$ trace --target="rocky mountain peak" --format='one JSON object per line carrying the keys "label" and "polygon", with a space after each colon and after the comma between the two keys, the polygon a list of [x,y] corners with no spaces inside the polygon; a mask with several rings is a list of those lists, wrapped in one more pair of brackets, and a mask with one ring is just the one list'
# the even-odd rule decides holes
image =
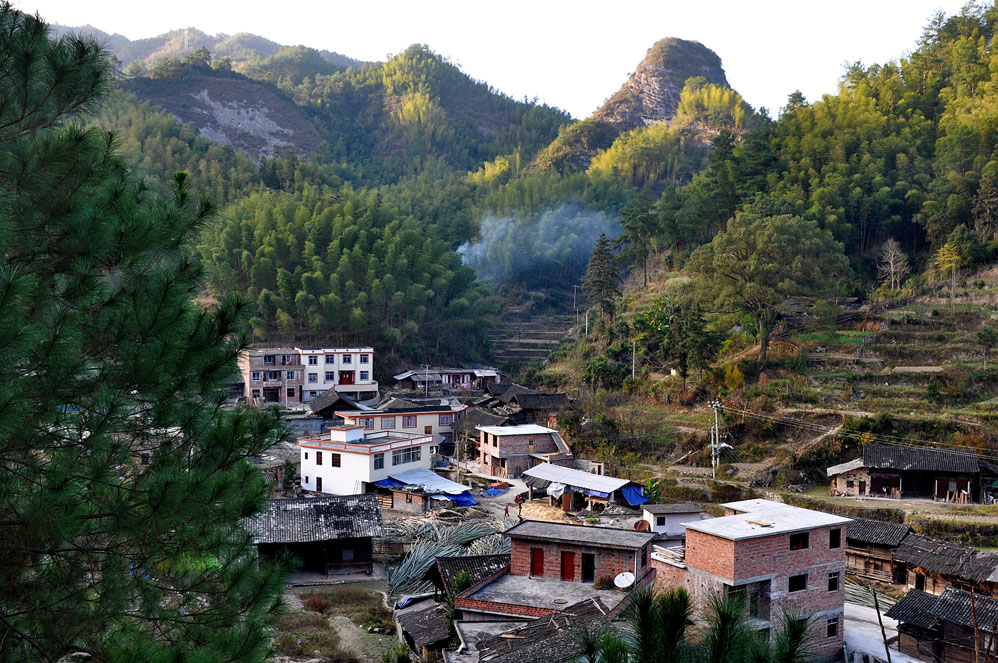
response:
{"label": "rocky mountain peak", "polygon": [[719,56],[710,49],[697,42],[673,38],[667,38],[659,41],[649,49],[646,56],[625,84],[602,106],[593,114],[593,118],[611,123],[621,132],[672,118],[678,106],[681,92],[687,79],[701,75],[710,83],[722,86],[728,85]]}

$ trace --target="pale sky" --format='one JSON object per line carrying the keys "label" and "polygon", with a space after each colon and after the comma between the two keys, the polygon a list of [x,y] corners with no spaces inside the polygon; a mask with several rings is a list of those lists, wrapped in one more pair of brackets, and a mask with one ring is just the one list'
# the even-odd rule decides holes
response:
{"label": "pale sky", "polygon": [[667,36],[699,41],[720,55],[729,83],[754,107],[766,106],[774,117],[790,93],[799,88],[810,102],[835,91],[846,62],[881,63],[913,51],[925,25],[936,12],[958,13],[965,0],[781,0],[676,2],[671,0],[641,2],[629,0],[603,1],[502,0],[494,2],[455,1],[335,0],[315,1],[293,0],[171,0],[167,2],[125,0],[13,0],[14,7],[40,15],[48,22],[74,26],[88,24],[110,33],[120,33],[131,39],[152,37],[176,28],[193,27],[210,34],[250,32],[287,45],[299,44],[334,51],[361,60],[382,60],[414,43],[423,43],[461,67],[464,72],[516,98],[530,97],[563,109],[580,119],[589,115],[621,86],[654,42]]}

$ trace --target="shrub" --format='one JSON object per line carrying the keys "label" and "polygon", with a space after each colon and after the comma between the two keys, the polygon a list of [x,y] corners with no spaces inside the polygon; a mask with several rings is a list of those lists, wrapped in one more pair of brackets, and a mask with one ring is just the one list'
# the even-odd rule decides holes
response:
{"label": "shrub", "polygon": [[304,607],[308,610],[322,614],[324,614],[330,609],[332,602],[327,598],[319,596],[314,596],[307,598],[304,602]]}
{"label": "shrub", "polygon": [[611,590],[615,588],[615,585],[613,579],[610,575],[603,574],[596,577],[593,584],[593,588],[596,590]]}

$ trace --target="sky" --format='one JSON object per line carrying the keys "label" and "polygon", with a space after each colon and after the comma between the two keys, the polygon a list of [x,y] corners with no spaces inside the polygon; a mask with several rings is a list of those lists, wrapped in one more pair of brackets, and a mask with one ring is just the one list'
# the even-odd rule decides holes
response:
{"label": "sky", "polygon": [[506,0],[488,3],[472,1],[304,0],[172,0],[165,2],[126,0],[12,0],[16,8],[41,15],[47,22],[73,26],[86,24],[133,39],[153,37],[173,29],[193,27],[210,34],[250,32],[286,45],[298,44],[337,52],[356,59],[375,61],[404,50],[409,44],[422,43],[461,67],[465,73],[517,99],[530,98],[566,110],[579,120],[591,114],[626,81],[656,40],[671,36],[700,42],[720,55],[730,85],[754,107],[766,107],[774,117],[792,92],[799,89],[810,102],[835,91],[845,65],[860,61],[866,64],[882,63],[913,51],[924,27],[937,12],[956,13],[965,0],[779,0],[678,2],[674,1]]}

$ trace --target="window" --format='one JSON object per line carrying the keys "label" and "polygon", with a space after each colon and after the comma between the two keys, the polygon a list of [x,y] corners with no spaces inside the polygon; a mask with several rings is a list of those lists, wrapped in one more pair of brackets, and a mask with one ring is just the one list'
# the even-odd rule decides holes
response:
{"label": "window", "polygon": [[307,460],[308,458],[308,451],[304,452],[304,459]]}
{"label": "window", "polygon": [[412,503],[413,499],[413,495],[410,493],[406,493],[406,502],[408,503]]}
{"label": "window", "polygon": [[346,354],[344,354],[342,359],[342,363],[347,364],[351,364],[352,362],[352,355]]}
{"label": "window", "polygon": [[328,371],[326,372],[325,373],[325,381],[330,382],[334,382],[335,380],[335,372]]}
{"label": "window", "polygon": [[309,394],[310,398],[316,398],[317,396],[317,392],[315,391],[310,391]]}
{"label": "window", "polygon": [[658,516],[656,520],[657,527],[658,526],[665,526],[666,524],[666,517],[664,516]]}
{"label": "window", "polygon": [[402,418],[402,428],[417,428],[417,417],[413,415],[404,415]]}
{"label": "window", "polygon": [[308,364],[311,365],[316,365],[317,363],[317,356],[311,354],[308,358]]}
{"label": "window", "polygon": [[395,429],[395,416],[387,417],[381,417],[381,429]]}
{"label": "window", "polygon": [[293,355],[287,354],[288,355],[283,355],[282,362],[283,365],[293,364]]}
{"label": "window", "polygon": [[807,574],[789,576],[789,592],[793,592],[802,591],[807,589]]}
{"label": "window", "polygon": [[371,356],[364,354],[366,355],[360,355],[359,360],[361,364],[368,364],[369,362],[369,357]]}
{"label": "window", "polygon": [[341,467],[341,455],[338,453],[330,453],[330,466],[336,468]]}
{"label": "window", "polygon": [[276,356],[274,355],[264,355],[264,365],[275,365],[276,363]]}
{"label": "window", "polygon": [[847,488],[851,488],[855,487],[855,481],[853,480],[847,480],[846,482],[846,486]]}
{"label": "window", "polygon": [[276,381],[281,379],[280,376],[280,371],[268,371],[266,376],[268,380]]}
{"label": "window", "polygon": [[322,466],[322,452],[320,452],[322,451],[316,452],[316,465]]}
{"label": "window", "polygon": [[260,381],[262,377],[262,372],[260,371],[252,371],[251,374],[251,380],[254,381]]}
{"label": "window", "polygon": [[253,389],[252,392],[252,398],[257,399],[261,398],[260,397],[260,390],[258,389]]}
{"label": "window", "polygon": [[369,372],[367,371],[360,371],[360,380],[369,380]]}
{"label": "window", "polygon": [[335,362],[335,355],[329,354],[325,356],[325,363],[328,364],[334,364]]}
{"label": "window", "polygon": [[295,396],[295,388],[291,387],[290,387],[286,389],[286,394],[288,398],[294,398]]}
{"label": "window", "polygon": [[286,371],[286,379],[289,380],[294,380],[296,376],[296,372],[294,371]]}
{"label": "window", "polygon": [[306,484],[310,483],[310,480],[309,476],[306,475],[304,478],[304,481]]}
{"label": "window", "polygon": [[826,636],[829,638],[834,638],[838,636],[838,617],[837,617],[827,619],[826,624]]}
{"label": "window", "polygon": [[839,587],[840,572],[836,571],[837,572],[830,572],[828,575],[828,592],[834,592],[838,591]]}
{"label": "window", "polygon": [[311,383],[317,383],[318,381],[318,374],[314,373],[309,373],[308,376],[308,382]]}
{"label": "window", "polygon": [[375,470],[384,469],[384,453],[378,453],[374,455],[373,466]]}
{"label": "window", "polygon": [[809,548],[809,533],[806,532],[791,534],[790,537],[790,550],[804,550]]}
{"label": "window", "polygon": [[418,447],[410,447],[402,449],[394,450],[392,456],[392,465],[394,466],[419,461],[421,458],[421,448],[417,446]]}
{"label": "window", "polygon": [[358,418],[358,425],[361,425],[368,429],[374,430],[374,418]]}
{"label": "window", "polygon": [[829,535],[829,549],[836,549],[841,547],[841,529],[831,529]]}
{"label": "window", "polygon": [[322,479],[321,477],[317,477],[316,482],[316,491],[321,492],[322,490]]}
{"label": "window", "polygon": [[647,547],[642,548],[641,555],[641,561],[640,568],[647,566],[648,560],[648,551]]}
{"label": "window", "polygon": [[448,426],[452,424],[453,420],[453,415],[449,413],[447,414],[439,414],[439,426]]}

